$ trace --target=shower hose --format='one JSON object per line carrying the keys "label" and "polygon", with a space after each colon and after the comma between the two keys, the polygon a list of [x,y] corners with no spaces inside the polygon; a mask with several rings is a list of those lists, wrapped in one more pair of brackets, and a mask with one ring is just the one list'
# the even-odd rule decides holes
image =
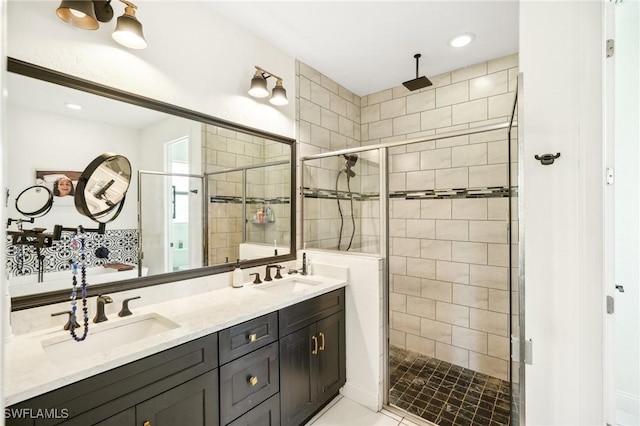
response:
{"label": "shower hose", "polygon": [[[353,214],[353,195],[350,188],[350,176],[347,169],[346,175],[347,183],[347,187],[349,196],[351,213],[352,231],[349,243],[345,251],[349,251],[351,247],[354,238],[355,230],[355,220]],[[344,224],[344,218],[340,202],[340,196],[338,190],[339,177],[343,170],[340,170],[336,178],[336,199],[338,206],[340,217],[341,222],[338,243],[338,250],[341,250],[341,243]]]}

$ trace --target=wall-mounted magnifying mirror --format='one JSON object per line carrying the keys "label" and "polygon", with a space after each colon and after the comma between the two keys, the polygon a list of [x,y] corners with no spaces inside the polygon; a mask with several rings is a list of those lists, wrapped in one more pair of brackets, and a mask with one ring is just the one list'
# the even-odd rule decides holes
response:
{"label": "wall-mounted magnifying mirror", "polygon": [[46,215],[51,209],[53,205],[53,194],[48,188],[38,185],[34,185],[22,191],[16,199],[15,204],[16,209],[21,215],[32,218],[40,217]]}
{"label": "wall-mounted magnifying mirror", "polygon": [[123,208],[126,194],[130,184],[132,171],[130,162],[126,157],[111,153],[105,153],[93,160],[84,171],[79,179],[74,200],[77,211],[97,222],[106,223],[116,219]]}

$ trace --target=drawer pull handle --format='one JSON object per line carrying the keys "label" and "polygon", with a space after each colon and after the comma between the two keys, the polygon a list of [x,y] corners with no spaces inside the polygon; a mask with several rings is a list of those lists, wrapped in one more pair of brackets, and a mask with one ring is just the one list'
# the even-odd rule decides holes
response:
{"label": "drawer pull handle", "polygon": [[253,342],[257,341],[257,334],[253,333],[248,336],[248,340],[251,342]]}
{"label": "drawer pull handle", "polygon": [[250,386],[255,386],[258,382],[258,378],[254,376],[252,376],[251,378],[250,376],[249,383],[252,385]]}
{"label": "drawer pull handle", "polygon": [[312,350],[312,354],[315,355],[319,354],[318,353],[318,340],[316,336],[312,336],[312,340],[314,341],[314,349]]}
{"label": "drawer pull handle", "polygon": [[151,426],[151,423],[149,421],[145,421],[143,425],[144,426]]}
{"label": "drawer pull handle", "polygon": [[325,337],[324,333],[320,332],[319,335],[321,339],[321,343],[319,349],[320,351],[324,351],[325,349]]}

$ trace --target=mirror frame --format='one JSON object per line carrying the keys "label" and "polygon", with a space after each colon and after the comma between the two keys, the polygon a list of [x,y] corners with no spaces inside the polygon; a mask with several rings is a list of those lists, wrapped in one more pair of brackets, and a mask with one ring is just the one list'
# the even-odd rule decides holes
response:
{"label": "mirror frame", "polygon": [[[290,241],[289,254],[261,258],[242,261],[240,266],[247,268],[265,265],[271,263],[290,261],[296,259],[296,139],[290,138],[242,125],[163,102],[117,89],[7,56],[7,71],[29,77],[78,90],[145,108],[219,127],[240,132],[286,144],[290,146],[291,177],[290,200]],[[102,294],[112,293],[207,276],[231,271],[236,267],[234,263],[205,266],[184,271],[172,272],[143,277],[87,286],[87,295],[90,297]],[[68,301],[71,286],[68,291],[61,290],[11,298],[12,311],[15,311]]]}

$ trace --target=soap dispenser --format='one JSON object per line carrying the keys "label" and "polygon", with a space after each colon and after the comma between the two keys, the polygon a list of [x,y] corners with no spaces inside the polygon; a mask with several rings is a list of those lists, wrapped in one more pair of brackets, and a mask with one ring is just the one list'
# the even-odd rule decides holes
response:
{"label": "soap dispenser", "polygon": [[240,269],[239,259],[237,259],[236,266],[236,267],[233,272],[232,279],[232,287],[236,288],[240,288],[243,287],[243,274],[241,268]]}

